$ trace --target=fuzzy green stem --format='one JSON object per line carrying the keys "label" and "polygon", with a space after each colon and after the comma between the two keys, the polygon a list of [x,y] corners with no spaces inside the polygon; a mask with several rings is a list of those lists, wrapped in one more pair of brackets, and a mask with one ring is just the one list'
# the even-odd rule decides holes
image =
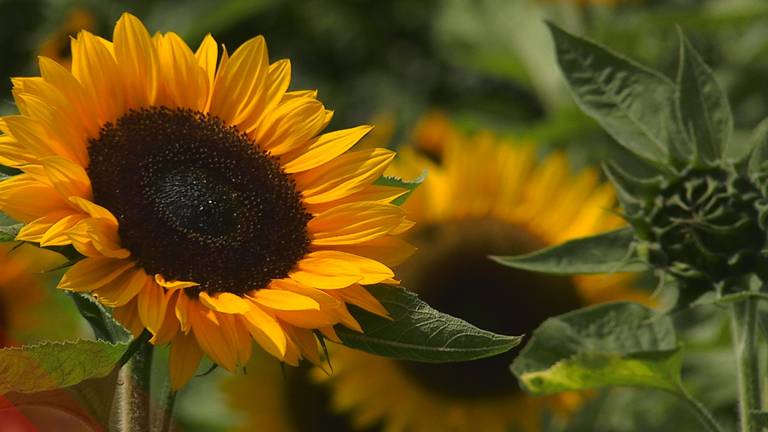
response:
{"label": "fuzzy green stem", "polygon": [[711,413],[703,404],[693,397],[681,383],[678,384],[678,392],[674,393],[684,401],[689,408],[697,417],[706,429],[709,432],[724,432],[724,430]]}
{"label": "fuzzy green stem", "polygon": [[162,415],[161,432],[170,432],[172,423],[173,413],[175,402],[176,396],[176,392],[170,389],[167,394]]}
{"label": "fuzzy green stem", "polygon": [[125,384],[129,386],[129,390],[126,394],[127,398],[128,409],[126,413],[127,430],[134,431],[149,431],[151,425],[150,412],[150,388],[153,348],[152,344],[144,343],[138,349],[129,363],[129,381]]}
{"label": "fuzzy green stem", "polygon": [[732,343],[734,348],[737,366],[739,398],[740,432],[760,432],[760,427],[752,420],[751,413],[761,409],[761,397],[757,335],[757,323],[758,301],[754,298],[748,298],[744,301],[732,305],[731,310],[732,334]]}

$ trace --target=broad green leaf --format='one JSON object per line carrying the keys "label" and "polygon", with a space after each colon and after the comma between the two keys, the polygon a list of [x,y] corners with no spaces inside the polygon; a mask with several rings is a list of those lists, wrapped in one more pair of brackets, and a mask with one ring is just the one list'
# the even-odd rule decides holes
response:
{"label": "broad green leaf", "polygon": [[460,362],[488,357],[506,352],[520,343],[522,337],[499,335],[480,329],[464,321],[433,309],[414,294],[402,288],[383,285],[366,287],[390,313],[391,320],[379,317],[356,308],[353,314],[363,328],[363,333],[359,333],[341,326],[336,326],[336,332],[345,345],[374,354],[398,359],[434,363]]}
{"label": "broad green leaf", "polygon": [[611,273],[618,272],[639,272],[647,269],[647,265],[634,254],[633,243],[634,236],[631,228],[626,227],[617,230],[588,237],[573,240],[528,254],[516,256],[491,256],[492,259],[503,265],[520,269],[562,275]]}
{"label": "broad green leaf", "polygon": [[101,341],[80,340],[68,342],[48,342],[43,344],[0,349],[0,394],[12,391],[24,393],[37,392],[75,385],[87,379],[104,377],[110,374],[129,344],[113,344]]}
{"label": "broad green leaf", "polygon": [[394,200],[392,204],[400,206],[404,204],[413,192],[415,190],[423,183],[427,176],[427,173],[425,169],[420,176],[413,180],[406,181],[400,178],[389,176],[383,176],[378,179],[375,184],[383,186],[399,187],[408,190],[408,192]]}
{"label": "broad green leaf", "polygon": [[727,97],[725,93],[718,84],[711,70],[704,62],[680,30],[680,61],[677,80],[678,93],[677,98],[678,111],[683,126],[690,139],[695,145],[698,158],[707,165],[712,165],[721,159],[733,130],[733,120]]}
{"label": "broad green leaf", "polygon": [[678,392],[681,387],[680,378],[681,358],[672,322],[669,317],[656,314],[652,309],[632,302],[615,302],[586,308],[548,319],[535,331],[531,340],[510,367],[527,391],[539,395],[616,386],[646,387]]}
{"label": "broad green leaf", "polygon": [[675,113],[675,102],[676,86],[671,80],[654,71],[616,54],[595,43],[568,33],[549,22],[550,29],[555,43],[558,62],[579,106],[599,123],[620,144],[640,157],[664,170],[670,160],[684,162],[690,157],[685,136],[680,129]]}

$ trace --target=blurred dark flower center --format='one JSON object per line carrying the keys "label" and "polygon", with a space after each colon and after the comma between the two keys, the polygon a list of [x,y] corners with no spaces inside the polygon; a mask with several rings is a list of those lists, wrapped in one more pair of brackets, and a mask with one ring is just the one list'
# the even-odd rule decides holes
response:
{"label": "blurred dark flower center", "polygon": [[122,244],[149,274],[161,274],[167,279],[190,280],[201,284],[197,291],[242,293],[265,287],[271,279],[285,277],[307,251],[309,243],[306,226],[310,216],[305,210],[293,179],[283,171],[276,158],[263,151],[244,134],[213,116],[189,110],[152,107],[129,112],[116,121],[102,127],[99,137],[90,141],[88,173],[92,182],[95,201],[111,211],[119,221],[119,233]]}
{"label": "blurred dark flower center", "polygon": [[[485,330],[511,335],[531,334],[545,319],[583,306],[583,301],[569,278],[522,271],[504,267],[488,259],[488,255],[511,255],[529,252],[545,247],[546,243],[523,227],[492,219],[469,219],[420,227],[412,241],[421,249],[401,268],[399,273],[405,286],[417,292],[421,298],[438,310],[461,318]],[[403,370],[414,380],[432,390],[451,396],[465,398],[502,396],[519,392],[518,386],[508,367],[520,348],[498,356],[469,362],[442,364],[431,364],[412,362],[398,362]]]}

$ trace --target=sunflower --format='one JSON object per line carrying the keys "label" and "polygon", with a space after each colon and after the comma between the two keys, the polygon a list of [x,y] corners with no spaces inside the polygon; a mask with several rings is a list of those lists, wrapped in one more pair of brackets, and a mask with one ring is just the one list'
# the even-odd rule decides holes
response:
{"label": "sunflower", "polygon": [[49,277],[45,272],[62,264],[65,260],[61,255],[29,245],[12,243],[1,243],[0,248],[0,347],[14,346],[27,339],[29,335],[38,333],[40,325],[39,311],[46,306],[50,299],[44,284]]}
{"label": "sunflower", "polygon": [[138,18],[125,13],[115,25],[113,43],[83,30],[72,41],[72,70],[44,57],[40,59],[41,77],[15,78],[13,94],[21,114],[0,118],[0,162],[24,172],[0,183],[0,209],[26,224],[16,238],[46,246],[73,246],[84,258],[67,270],[58,287],[91,294],[103,304],[114,309],[114,316],[135,334],[147,328],[154,344],[170,344],[171,385],[179,389],[194,373],[204,353],[230,372],[250,358],[253,340],[276,358],[295,366],[302,357],[319,362],[317,334],[338,342],[332,327],[337,324],[362,331],[346,307],[349,302],[379,315],[387,313],[363,285],[397,282],[390,268],[414,249],[396,236],[411,227],[402,208],[389,203],[407,191],[375,184],[395,155],[386,149],[347,151],[372,128],[363,126],[321,134],[333,117],[312,91],[287,91],[292,67],[285,59],[270,64],[264,39],[260,36],[247,41],[230,56],[208,34],[194,53],[174,32],[150,36]]}
{"label": "sunflower", "polygon": [[[597,171],[590,169],[572,175],[566,156],[557,152],[537,162],[535,145],[503,141],[485,133],[465,138],[455,130],[442,135],[453,137],[443,143],[439,163],[427,158],[414,149],[435,149],[434,145],[423,146],[419,133],[391,167],[393,174],[412,175],[427,167],[429,176],[405,205],[418,227],[409,238],[420,250],[399,269],[402,282],[434,307],[484,328],[504,334],[529,334],[548,317],[591,304],[618,299],[648,300],[641,291],[632,289],[629,275],[574,277],[556,277],[508,269],[489,260],[487,255],[524,253],[575,238],[615,228],[623,222],[609,210],[614,206],[614,190],[600,182]],[[340,348],[330,354],[335,373],[326,380],[333,390],[334,408],[351,413],[359,427],[380,424],[387,431],[538,431],[545,412],[562,419],[580,404],[584,395],[573,393],[544,398],[528,397],[520,391],[508,366],[517,351],[473,362],[439,365],[398,361]]]}

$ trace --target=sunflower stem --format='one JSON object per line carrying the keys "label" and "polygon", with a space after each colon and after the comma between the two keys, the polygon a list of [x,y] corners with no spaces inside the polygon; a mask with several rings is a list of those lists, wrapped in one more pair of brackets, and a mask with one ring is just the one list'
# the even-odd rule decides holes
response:
{"label": "sunflower stem", "polygon": [[679,382],[678,387],[678,393],[676,393],[687,405],[698,418],[706,429],[708,432],[724,432],[724,430],[711,413],[703,404],[693,397],[683,385]]}
{"label": "sunflower stem", "polygon": [[129,405],[126,415],[126,430],[131,431],[149,431],[151,425],[150,412],[150,387],[152,363],[153,352],[154,346],[145,342],[140,345],[131,359],[128,366],[129,370],[129,378],[125,385],[129,387],[126,393],[126,401]]}
{"label": "sunflower stem", "polygon": [[163,409],[161,413],[162,418],[162,422],[160,424],[160,432],[170,432],[171,428],[176,396],[176,391],[169,389],[166,396]]}
{"label": "sunflower stem", "polygon": [[731,310],[732,343],[736,357],[738,380],[740,428],[740,432],[759,432],[761,428],[753,420],[751,414],[762,409],[758,353],[757,325],[758,300],[752,296],[743,301],[732,305]]}

